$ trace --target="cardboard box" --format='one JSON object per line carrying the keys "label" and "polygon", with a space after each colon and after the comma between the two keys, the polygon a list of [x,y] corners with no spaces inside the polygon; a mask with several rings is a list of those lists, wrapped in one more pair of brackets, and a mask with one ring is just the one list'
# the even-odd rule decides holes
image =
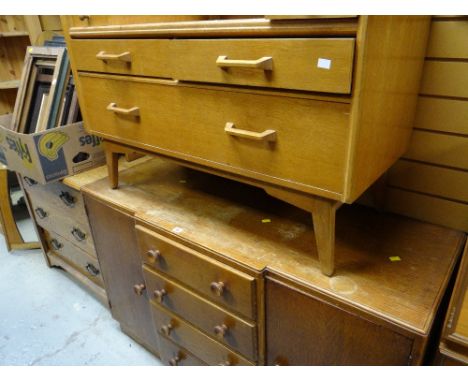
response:
{"label": "cardboard box", "polygon": [[106,162],[101,138],[87,133],[84,128],[82,122],[67,125],[31,134],[23,134],[10,130],[11,114],[0,116],[0,162],[6,165],[9,170],[15,171],[42,184],[46,184],[100,165]]}

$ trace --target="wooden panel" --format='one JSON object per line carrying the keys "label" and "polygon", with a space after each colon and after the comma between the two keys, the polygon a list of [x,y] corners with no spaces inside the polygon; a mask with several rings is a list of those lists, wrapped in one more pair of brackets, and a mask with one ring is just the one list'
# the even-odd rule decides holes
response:
{"label": "wooden panel", "polygon": [[351,137],[348,155],[348,165],[345,202],[353,202],[395,162],[405,151],[410,138],[414,118],[420,79],[430,23],[429,17],[407,16],[371,16],[367,18],[360,17],[360,28],[357,39],[357,55],[354,79],[353,100],[351,115]]}
{"label": "wooden panel", "polygon": [[442,337],[442,341],[447,348],[453,348],[454,351],[459,350],[458,353],[463,357],[468,357],[468,273],[468,244],[467,242],[459,270],[445,321],[445,325]]}
{"label": "wooden panel", "polygon": [[419,96],[416,117],[414,126],[418,128],[453,133],[468,135],[468,100],[459,100],[439,98]]}
{"label": "wooden panel", "polygon": [[[142,261],[182,282],[216,303],[221,304],[240,313],[249,318],[255,318],[255,279],[221,263],[213,260],[171,240],[142,227],[137,225],[136,230],[139,246],[139,251]],[[218,296],[211,288],[211,284],[221,282],[225,285],[223,292]],[[160,255],[156,261],[148,261],[147,253],[150,249],[159,251]],[[195,272],[186,272],[190,268]]]}
{"label": "wooden panel", "polygon": [[[71,28],[69,32],[72,38],[126,38],[143,37],[147,38],[162,37],[217,37],[259,37],[314,36],[355,36],[357,28],[357,19],[328,20],[296,20],[292,22],[276,22],[261,18],[247,18],[243,19],[219,20],[211,20],[194,23],[190,21],[168,22],[146,22],[137,26],[131,25],[110,25],[113,23],[106,23],[91,27],[85,26]],[[62,25],[70,20],[70,16],[62,20]],[[70,25],[77,25],[72,19]]]}
{"label": "wooden panel", "polygon": [[[346,150],[348,139],[349,105],[340,103],[318,101],[267,94],[251,94],[229,88],[200,88],[183,85],[171,85],[149,80],[129,81],[128,77],[106,76],[100,77],[80,74],[80,82],[87,129],[106,138],[159,153],[265,181],[338,199],[343,187]],[[275,142],[236,137],[224,132],[228,122],[234,123],[237,129],[258,133],[274,129],[277,137]],[[122,117],[105,109],[112,102],[123,108],[139,107],[140,119]]]}
{"label": "wooden panel", "polygon": [[101,287],[105,287],[104,286],[99,264],[96,258],[83,251],[67,240],[52,232],[45,231],[44,236],[50,251],[55,253],[63,258],[67,261],[79,271],[95,283]]}
{"label": "wooden panel", "polygon": [[[145,266],[144,267],[144,276],[149,296],[155,304],[161,304],[207,334],[242,354],[248,358],[253,360],[257,360],[256,325],[240,318],[197,295],[188,289],[175,282],[174,282]],[[215,328],[223,325],[226,327],[226,334],[222,336],[216,336]],[[154,298],[154,291],[165,292],[161,302]]]}
{"label": "wooden panel", "polygon": [[0,59],[2,64],[0,66],[0,81],[5,81],[16,80],[20,78],[26,51],[26,47],[30,44],[29,39],[26,35],[25,37],[18,37],[14,39],[4,38],[0,38]]}
{"label": "wooden panel", "polygon": [[420,93],[424,95],[433,95],[453,97],[459,97],[468,98],[468,74],[468,62],[452,62],[430,61],[426,61],[424,67],[424,72],[421,84]]}
{"label": "wooden panel", "polygon": [[25,31],[26,27],[25,25],[23,16],[7,15],[1,15],[0,18],[0,31],[4,32]]}
{"label": "wooden panel", "polygon": [[153,316],[155,327],[162,336],[161,331],[164,326],[169,327],[168,337],[182,347],[185,348],[200,359],[210,365],[222,365],[226,363],[230,365],[248,366],[253,365],[250,361],[231,351],[226,347],[220,343],[209,337],[183,320],[176,317],[162,307],[151,302]]}
{"label": "wooden panel", "polygon": [[138,249],[136,241],[133,219],[129,216],[113,209],[84,194],[85,200],[91,223],[102,273],[110,303],[113,317],[118,320],[127,333],[154,352],[158,353],[159,346],[157,340],[157,336],[152,325],[150,309],[148,302],[144,295],[140,296],[135,295],[133,288],[135,284],[143,283],[143,278],[140,259],[138,255]]}
{"label": "wooden panel", "polygon": [[338,309],[332,305],[326,304],[310,295],[301,293],[277,282],[267,280],[266,287],[266,320],[268,365],[406,365],[410,363],[413,340],[378,325],[369,322],[357,316]]}
{"label": "wooden panel", "polygon": [[389,211],[423,220],[464,231],[468,231],[468,204],[459,203],[430,196],[423,195],[415,192],[405,191],[389,187],[387,190],[387,196],[386,209]]}
{"label": "wooden panel", "polygon": [[61,31],[62,29],[61,23],[60,20],[60,16],[52,15],[40,15],[39,18],[41,24],[42,30],[47,31]]}
{"label": "wooden panel", "polygon": [[431,25],[431,31],[426,54],[427,57],[436,58],[459,58],[468,59],[468,46],[467,42],[468,32],[468,20],[462,20],[454,21],[450,20],[446,21],[433,21]]}
{"label": "wooden panel", "polygon": [[446,166],[467,170],[468,168],[468,137],[456,136],[418,130],[414,130],[412,135],[410,147],[404,156],[406,158]]}
{"label": "wooden panel", "polygon": [[468,172],[439,167],[426,164],[413,162],[404,160],[400,160],[390,169],[387,181],[389,185],[398,187],[414,191],[431,194],[435,196],[440,196],[462,202],[468,202]]}
{"label": "wooden panel", "polygon": [[6,89],[8,90],[4,90],[0,91],[0,115],[6,114],[8,113],[12,113],[16,99],[17,89]]}
{"label": "wooden panel", "polygon": [[[76,56],[77,70],[171,78],[188,81],[223,83],[241,85],[282,88],[350,94],[352,68],[354,49],[354,39],[321,39],[256,39],[154,40],[149,39],[133,40],[71,40],[72,55]],[[217,65],[217,58],[224,55],[230,60],[255,60],[265,57],[271,57],[271,66],[268,70],[236,67],[222,68]],[[115,54],[129,53],[131,62],[125,62],[113,60],[101,60],[96,57],[100,52]],[[155,55],[154,51],[161,52]]]}
{"label": "wooden panel", "polygon": [[161,361],[165,364],[171,366],[202,366],[207,365],[204,363],[189,352],[179,346],[173,342],[162,336],[159,337],[160,347],[161,354],[160,352]]}

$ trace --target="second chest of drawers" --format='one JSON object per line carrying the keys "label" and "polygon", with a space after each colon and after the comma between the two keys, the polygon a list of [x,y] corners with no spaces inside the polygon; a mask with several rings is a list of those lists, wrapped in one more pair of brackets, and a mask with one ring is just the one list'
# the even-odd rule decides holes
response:
{"label": "second chest of drawers", "polygon": [[258,281],[255,277],[207,256],[186,246],[154,232],[150,227],[137,224],[136,229],[141,259],[142,258],[146,292],[150,302],[156,331],[162,339],[161,348],[173,341],[184,351],[210,365],[252,365],[257,363],[259,359],[257,288]]}
{"label": "second chest of drawers", "polygon": [[47,262],[51,266],[59,266],[70,274],[77,281],[88,289],[102,302],[107,306],[108,302],[91,232],[83,199],[80,191],[64,184],[60,181],[43,185],[37,183],[29,178],[25,177],[21,181],[27,198],[32,216],[37,226],[37,230],[43,247]]}

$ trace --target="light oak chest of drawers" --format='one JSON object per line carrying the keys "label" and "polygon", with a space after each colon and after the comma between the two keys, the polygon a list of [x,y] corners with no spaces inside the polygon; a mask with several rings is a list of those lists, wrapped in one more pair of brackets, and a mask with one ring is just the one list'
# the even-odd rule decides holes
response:
{"label": "light oak chest of drawers", "polygon": [[352,203],[404,153],[410,136],[429,26],[429,17],[362,17],[297,20],[258,19],[174,22],[147,24],[67,27],[77,24],[71,16],[63,18],[86,129],[107,140],[107,157],[112,187],[118,187],[117,154],[128,148],[167,157],[184,165],[264,188],[266,192],[312,213],[322,271],[329,276],[334,272],[334,237],[335,211],[343,203]]}

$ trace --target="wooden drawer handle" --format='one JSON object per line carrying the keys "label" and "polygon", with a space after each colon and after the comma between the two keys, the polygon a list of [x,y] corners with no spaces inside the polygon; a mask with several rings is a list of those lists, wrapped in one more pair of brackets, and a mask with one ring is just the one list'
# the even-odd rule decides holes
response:
{"label": "wooden drawer handle", "polygon": [[134,107],[127,109],[117,107],[117,103],[110,103],[107,107],[106,109],[115,113],[127,116],[139,117],[140,115],[140,111],[139,107]]}
{"label": "wooden drawer handle", "polygon": [[210,284],[210,288],[212,292],[218,296],[222,296],[225,290],[225,284],[222,282],[213,282]]}
{"label": "wooden drawer handle", "polygon": [[141,284],[143,283],[139,284],[135,284],[133,287],[133,290],[135,294],[139,296],[143,295],[143,293],[146,288],[145,284]]}
{"label": "wooden drawer handle", "polygon": [[170,324],[164,325],[162,325],[160,329],[161,333],[162,333],[167,336],[170,336],[171,332],[173,329],[173,325],[169,323]]}
{"label": "wooden drawer handle", "polygon": [[75,199],[69,192],[65,191],[61,191],[60,195],[59,196],[63,203],[68,207],[74,207],[76,201]]}
{"label": "wooden drawer handle", "polygon": [[222,340],[225,336],[228,330],[228,327],[224,324],[220,325],[218,325],[214,327],[214,333],[218,339]]}
{"label": "wooden drawer handle", "polygon": [[60,250],[63,246],[64,245],[57,240],[56,239],[52,239],[50,243],[53,249],[56,250]]}
{"label": "wooden drawer handle", "polygon": [[86,239],[86,234],[79,229],[80,228],[73,227],[73,231],[72,229],[71,233],[77,241],[81,241],[80,242]]}
{"label": "wooden drawer handle", "polygon": [[37,182],[31,178],[26,176],[22,177],[28,186],[32,186],[37,184]]}
{"label": "wooden drawer handle", "polygon": [[48,214],[45,210],[40,207],[39,207],[35,209],[35,211],[37,215],[40,219],[43,219],[47,217],[48,215]]}
{"label": "wooden drawer handle", "polygon": [[153,293],[153,294],[155,298],[158,303],[162,303],[165,295],[167,295],[167,291],[164,289],[160,289],[162,290],[155,290]]}
{"label": "wooden drawer handle", "polygon": [[115,61],[126,62],[130,63],[131,61],[131,55],[129,51],[118,54],[113,54],[107,53],[104,51],[100,51],[96,56],[96,58],[105,62],[108,61]]}
{"label": "wooden drawer handle", "polygon": [[230,59],[226,56],[218,56],[216,63],[218,67],[225,68],[234,67],[249,68],[267,70],[273,70],[273,57],[263,57],[256,60],[236,60]]}
{"label": "wooden drawer handle", "polygon": [[275,142],[277,135],[275,130],[266,130],[260,133],[235,128],[234,123],[228,122],[225,126],[224,131],[230,135],[253,140]]}
{"label": "wooden drawer handle", "polygon": [[181,360],[180,355],[177,355],[175,356],[169,360],[169,365],[172,366],[177,366],[180,361]]}
{"label": "wooden drawer handle", "polygon": [[158,260],[160,259],[161,255],[160,251],[158,250],[151,249],[146,252],[146,254],[147,258],[150,263],[154,263]]}
{"label": "wooden drawer handle", "polygon": [[88,272],[91,276],[95,276],[99,275],[100,272],[93,264],[87,263],[86,267],[85,267]]}
{"label": "wooden drawer handle", "polygon": [[90,16],[88,15],[80,15],[79,18],[80,22],[81,21],[89,20],[90,18]]}

